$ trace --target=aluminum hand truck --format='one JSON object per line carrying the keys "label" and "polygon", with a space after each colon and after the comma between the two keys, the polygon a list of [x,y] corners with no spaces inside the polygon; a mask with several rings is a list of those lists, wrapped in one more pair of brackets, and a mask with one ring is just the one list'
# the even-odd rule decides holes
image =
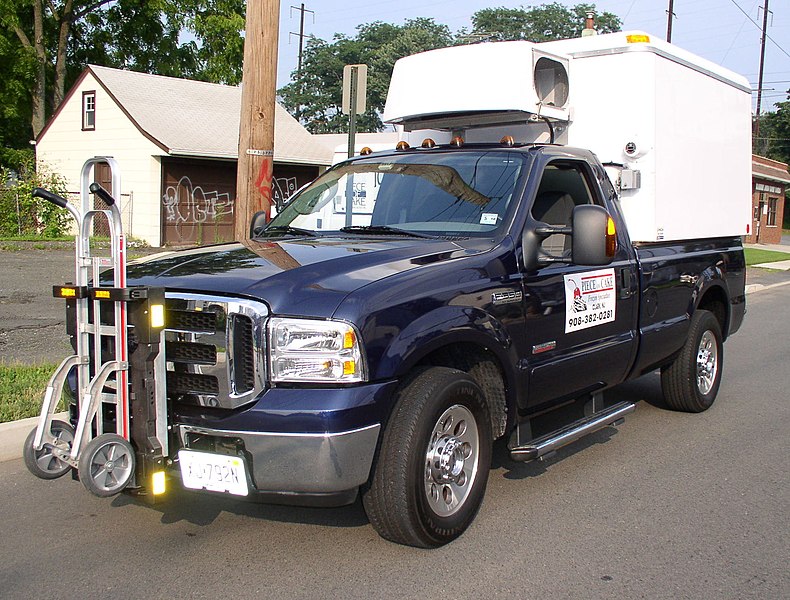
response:
{"label": "aluminum hand truck", "polygon": [[[97,183],[90,183],[89,175],[95,162],[110,162],[114,181],[118,183],[117,165],[110,157],[97,157],[86,162],[82,171],[82,210],[78,210],[61,197],[38,187],[32,194],[69,211],[79,229],[75,241],[75,281],[73,285],[54,286],[53,295],[66,299],[68,312],[67,327],[75,339],[76,353],[63,360],[48,382],[37,427],[28,435],[23,452],[26,465],[33,474],[44,479],[55,479],[76,468],[80,480],[89,491],[100,497],[112,496],[128,488],[154,491],[164,486],[163,457],[167,455],[167,417],[165,393],[158,384],[165,377],[154,377],[153,372],[164,368],[164,357],[158,353],[164,325],[164,292],[161,288],[126,287],[126,243],[122,228],[121,215],[114,197]],[[110,223],[111,257],[92,256],[90,244],[94,218],[103,214]],[[77,395],[71,421],[77,426],[52,418],[71,371],[76,371]],[[133,387],[129,375],[130,329],[134,348],[140,351],[141,376]],[[90,193],[100,198],[109,206],[106,210],[90,209]],[[101,272],[112,267],[112,286],[102,282]],[[136,409],[129,401],[135,396],[139,405]],[[157,472],[150,485],[147,479]],[[114,191],[121,186],[114,183]]]}

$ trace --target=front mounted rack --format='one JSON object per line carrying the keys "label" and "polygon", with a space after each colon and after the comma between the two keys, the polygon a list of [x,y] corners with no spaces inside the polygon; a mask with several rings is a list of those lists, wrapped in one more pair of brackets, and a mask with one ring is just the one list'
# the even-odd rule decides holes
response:
{"label": "front mounted rack", "polygon": [[[44,479],[55,479],[74,469],[85,487],[97,496],[110,496],[127,489],[160,493],[164,491],[164,458],[168,453],[166,397],[155,371],[161,367],[163,356],[160,352],[164,322],[164,289],[148,287],[126,287],[126,244],[116,199],[97,183],[90,183],[89,175],[95,162],[109,162],[112,171],[115,190],[120,188],[117,165],[111,157],[98,157],[87,160],[82,171],[82,210],[77,209],[60,196],[38,187],[32,194],[69,211],[76,222],[78,231],[75,241],[75,282],[53,287],[53,295],[66,299],[69,315],[67,327],[74,340],[75,353],[62,361],[48,382],[37,426],[26,439],[23,454],[26,465],[33,474]],[[94,218],[103,215],[109,221],[111,256],[93,256],[90,245]],[[76,374],[76,396],[69,423],[54,419],[54,413],[72,371]],[[90,209],[90,193],[105,201],[107,209]],[[102,282],[102,271],[112,268],[112,285]],[[134,366],[134,381],[130,381],[130,361]]]}

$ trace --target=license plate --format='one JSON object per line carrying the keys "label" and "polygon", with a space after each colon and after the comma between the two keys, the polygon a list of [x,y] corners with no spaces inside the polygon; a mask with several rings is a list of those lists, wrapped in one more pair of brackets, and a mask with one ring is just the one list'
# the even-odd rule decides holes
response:
{"label": "license plate", "polygon": [[225,492],[236,495],[244,496],[248,495],[247,479],[244,461],[239,457],[184,450],[178,452],[183,485],[187,488],[200,490],[205,489],[210,491]]}

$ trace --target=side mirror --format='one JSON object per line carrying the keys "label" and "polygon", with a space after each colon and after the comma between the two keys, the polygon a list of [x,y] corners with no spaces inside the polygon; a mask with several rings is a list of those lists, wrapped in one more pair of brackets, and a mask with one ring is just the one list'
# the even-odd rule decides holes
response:
{"label": "side mirror", "polygon": [[258,211],[253,214],[251,219],[249,231],[249,238],[254,239],[260,235],[267,224],[267,215],[266,211]]}
{"label": "side mirror", "polygon": [[[570,227],[555,226],[539,223],[526,229],[522,236],[522,250],[525,269],[529,272],[552,263],[570,263],[588,266],[599,266],[609,264],[613,259],[617,248],[615,224],[604,207],[593,205],[580,205],[573,209]],[[548,254],[540,247],[543,241],[550,236],[556,234],[571,236],[572,249],[570,256],[556,256]]]}
{"label": "side mirror", "polygon": [[609,264],[613,259],[617,248],[615,223],[606,210],[602,206],[588,205],[575,206],[572,215],[572,262],[579,265],[598,266]]}

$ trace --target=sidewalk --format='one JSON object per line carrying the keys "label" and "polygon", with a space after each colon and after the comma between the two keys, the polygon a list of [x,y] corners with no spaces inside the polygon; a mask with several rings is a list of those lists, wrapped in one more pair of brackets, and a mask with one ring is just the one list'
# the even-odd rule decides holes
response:
{"label": "sidewalk", "polygon": [[743,244],[744,248],[749,248],[772,251],[790,253],[790,244],[781,243],[783,244]]}
{"label": "sidewalk", "polygon": [[[774,272],[774,281],[770,283],[778,283],[781,281],[790,280],[787,273],[790,272],[790,260],[782,260],[754,265],[747,270],[747,283],[751,283],[754,279],[764,279],[766,275],[770,276],[770,272]],[[744,244],[744,248],[790,253],[790,244],[781,243],[783,244]],[[780,273],[777,272],[782,272],[779,278]]]}

